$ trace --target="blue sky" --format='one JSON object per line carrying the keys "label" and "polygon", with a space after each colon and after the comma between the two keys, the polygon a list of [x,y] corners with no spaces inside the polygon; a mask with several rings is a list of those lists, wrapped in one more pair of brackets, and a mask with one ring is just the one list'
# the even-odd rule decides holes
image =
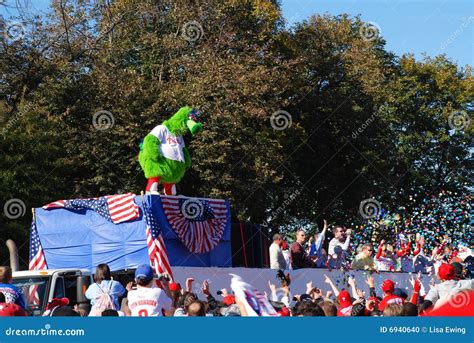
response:
{"label": "blue sky", "polygon": [[[414,53],[417,58],[421,58],[423,52],[430,56],[443,53],[461,66],[474,65],[474,1],[464,0],[280,0],[282,5],[283,13],[289,25],[303,20],[314,14],[328,13],[334,15],[345,13],[355,16],[359,14],[363,20],[377,23],[386,42],[388,50],[392,51],[399,55],[406,53]],[[30,3],[29,12],[45,12],[48,8],[50,0],[20,0],[20,3]],[[13,10],[0,5],[0,14],[7,15],[6,11],[14,14]],[[14,4],[16,0],[0,0],[0,3]]]}
{"label": "blue sky", "polygon": [[443,53],[461,66],[474,65],[474,1],[455,0],[320,0],[281,0],[283,13],[289,25],[303,20],[314,14],[328,13],[332,15],[347,13],[353,16],[361,15],[362,20],[377,23],[386,42],[387,49],[399,55],[406,53],[414,53],[417,58],[421,58],[423,52],[432,57]]}

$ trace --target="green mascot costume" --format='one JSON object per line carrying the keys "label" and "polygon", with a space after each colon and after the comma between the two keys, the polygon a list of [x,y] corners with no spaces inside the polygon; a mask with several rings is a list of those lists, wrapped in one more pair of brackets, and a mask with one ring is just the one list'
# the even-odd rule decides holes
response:
{"label": "green mascot costume", "polygon": [[187,106],[182,108],[170,118],[154,128],[144,139],[140,147],[139,162],[148,180],[146,191],[150,193],[157,193],[159,181],[163,183],[165,195],[176,195],[176,189],[175,184],[179,182],[184,175],[186,170],[191,166],[191,160],[189,152],[184,144],[183,135],[189,130],[193,136],[202,129],[202,125],[199,121],[199,115],[197,111]]}

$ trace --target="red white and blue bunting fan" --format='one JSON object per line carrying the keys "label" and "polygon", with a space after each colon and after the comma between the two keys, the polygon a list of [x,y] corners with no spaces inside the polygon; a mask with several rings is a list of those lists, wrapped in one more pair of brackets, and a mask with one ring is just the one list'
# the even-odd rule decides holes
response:
{"label": "red white and blue bunting fan", "polygon": [[228,218],[228,213],[226,201],[218,199],[184,198],[172,196],[161,196],[162,207],[169,224],[190,252],[197,253],[205,253],[211,251],[219,242],[224,232]]}

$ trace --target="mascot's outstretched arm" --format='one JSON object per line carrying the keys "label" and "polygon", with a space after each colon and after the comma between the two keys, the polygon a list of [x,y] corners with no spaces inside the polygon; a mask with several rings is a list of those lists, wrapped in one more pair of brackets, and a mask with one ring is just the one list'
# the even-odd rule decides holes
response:
{"label": "mascot's outstretched arm", "polygon": [[165,195],[176,195],[176,190],[175,184],[180,182],[186,171],[191,165],[191,158],[188,150],[185,146],[183,135],[188,132],[194,135],[201,131],[202,125],[199,121],[200,116],[198,112],[190,107],[185,106],[178,110],[174,115],[157,126],[145,137],[140,149],[139,158],[139,162],[148,181],[146,191],[153,193],[157,192],[159,183],[163,183]]}

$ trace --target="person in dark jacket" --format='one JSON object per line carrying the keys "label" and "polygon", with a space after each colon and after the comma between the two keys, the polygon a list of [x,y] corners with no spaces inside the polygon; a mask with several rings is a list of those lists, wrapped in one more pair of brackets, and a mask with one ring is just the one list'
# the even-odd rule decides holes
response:
{"label": "person in dark jacket", "polygon": [[314,262],[311,259],[307,254],[304,247],[305,241],[305,232],[301,229],[296,232],[296,240],[291,246],[291,260],[292,268],[295,269],[306,268],[310,268],[315,266]]}

